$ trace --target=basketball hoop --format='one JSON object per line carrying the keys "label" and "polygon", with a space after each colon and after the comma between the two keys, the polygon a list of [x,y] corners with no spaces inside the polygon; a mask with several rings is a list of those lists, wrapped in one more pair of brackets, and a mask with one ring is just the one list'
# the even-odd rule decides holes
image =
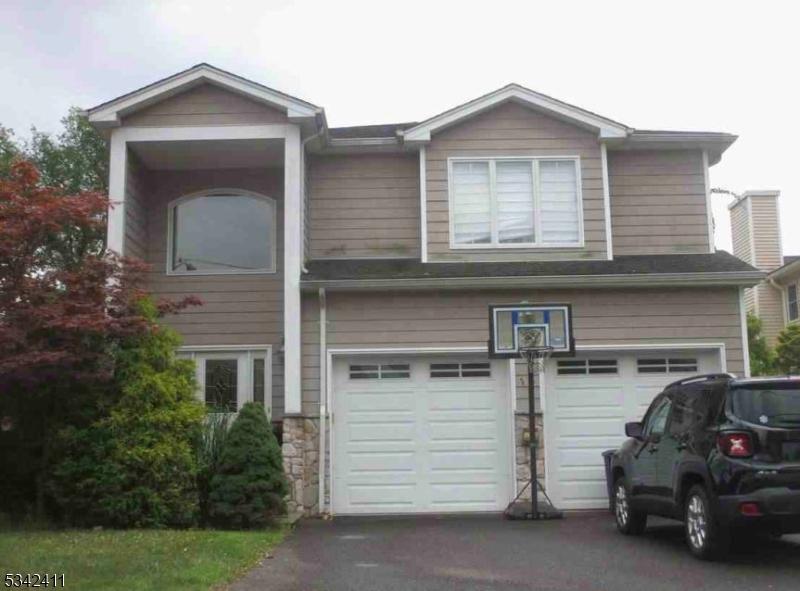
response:
{"label": "basketball hoop", "polygon": [[[537,520],[562,518],[564,513],[554,508],[544,488],[537,478],[537,441],[535,415],[535,376],[543,372],[547,360],[551,355],[572,356],[574,352],[574,341],[572,333],[572,307],[568,304],[545,304],[535,305],[522,304],[518,305],[489,305],[489,356],[497,358],[521,358],[527,360],[528,380],[528,426],[530,457],[530,480],[520,491],[504,512],[510,519],[524,519]],[[529,506],[519,500],[528,488],[531,488],[531,502]],[[539,491],[543,494],[547,502],[539,502]]]}

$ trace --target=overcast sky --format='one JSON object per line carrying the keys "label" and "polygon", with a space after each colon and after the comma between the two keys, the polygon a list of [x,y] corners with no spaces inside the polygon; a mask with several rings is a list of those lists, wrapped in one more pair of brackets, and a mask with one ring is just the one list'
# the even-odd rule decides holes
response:
{"label": "overcast sky", "polygon": [[[403,0],[399,2],[332,0],[313,2],[255,0],[95,2],[84,0],[0,0],[0,80],[0,123],[24,136],[31,125],[53,132],[70,105],[89,107],[204,61],[323,106],[331,126],[420,120],[513,81],[638,128],[725,131],[741,136],[711,171],[711,184],[734,190],[780,188],[784,252],[800,255],[800,180],[796,138],[800,135],[798,57],[797,13],[789,2],[636,1],[538,2]],[[726,196],[714,196],[717,247],[731,250]]]}

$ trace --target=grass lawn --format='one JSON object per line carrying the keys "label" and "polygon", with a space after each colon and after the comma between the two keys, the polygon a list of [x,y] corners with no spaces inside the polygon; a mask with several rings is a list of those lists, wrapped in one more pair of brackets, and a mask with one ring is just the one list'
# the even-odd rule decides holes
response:
{"label": "grass lawn", "polygon": [[51,531],[0,530],[0,569],[1,573],[65,573],[66,589],[95,590],[123,589],[132,591],[156,589],[185,590],[203,590],[232,581],[259,562],[266,552],[280,542],[286,533],[285,529],[246,532],[202,530],[179,531],[175,530],[85,531],[81,530]]}

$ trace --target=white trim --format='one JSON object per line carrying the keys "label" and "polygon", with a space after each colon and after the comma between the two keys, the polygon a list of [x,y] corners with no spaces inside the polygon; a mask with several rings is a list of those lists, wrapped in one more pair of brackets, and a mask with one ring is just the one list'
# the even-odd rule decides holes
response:
{"label": "white trim", "polygon": [[[244,275],[253,274],[275,274],[277,270],[277,230],[278,226],[277,211],[277,204],[274,198],[252,191],[236,188],[216,188],[186,194],[169,202],[167,206],[167,257],[165,263],[165,271],[168,276]],[[174,241],[174,211],[177,206],[185,202],[199,197],[212,196],[228,197],[237,195],[248,196],[265,201],[271,209],[272,222],[271,235],[271,266],[263,269],[238,269],[207,271],[177,271],[172,268]]]}
{"label": "white trim", "polygon": [[[253,366],[252,362],[254,354],[263,353],[265,361],[264,392],[264,406],[271,421],[273,406],[273,393],[272,389],[273,375],[273,361],[272,354],[273,346],[268,344],[264,345],[192,345],[179,347],[176,352],[189,354],[191,359],[195,361],[195,368],[198,386],[198,396],[205,404],[204,391],[204,376],[197,358],[197,353],[205,356],[219,353],[228,356],[234,356],[237,360],[237,373],[242,370],[241,366],[243,359],[246,364],[241,384],[237,382],[237,411],[241,409],[243,403],[253,401]],[[239,386],[244,392],[244,397],[239,398]]]}
{"label": "white trim", "polygon": [[[752,201],[747,194],[745,197],[745,202],[744,204],[747,217],[749,237],[751,258],[750,263],[752,266],[758,269],[760,268],[757,263],[757,258],[755,245],[754,228],[752,206]],[[756,285],[752,288],[753,300],[753,311],[758,317],[759,313],[759,291]]]}
{"label": "white trim", "polygon": [[508,411],[509,412],[511,449],[510,458],[510,472],[512,480],[512,484],[511,488],[512,494],[512,498],[516,498],[518,492],[516,452],[517,454],[516,443],[516,421],[517,399],[516,374],[516,359],[508,358],[509,368],[508,378],[510,401]]}
{"label": "white trim", "polygon": [[114,130],[113,135],[118,135],[127,142],[164,141],[240,140],[253,139],[283,139],[297,126],[290,124],[266,124],[264,125],[252,125],[182,126],[160,127],[125,127]]}
{"label": "white trim", "polygon": [[302,243],[301,212],[303,205],[300,177],[302,171],[300,167],[302,146],[299,129],[294,125],[286,130],[284,150],[284,271],[283,275],[284,289],[284,359],[285,413],[289,415],[302,413],[301,383],[302,357],[301,325],[301,306],[300,283],[302,268]]}
{"label": "white trim", "polygon": [[[510,156],[479,156],[453,156],[447,158],[447,175],[449,242],[450,250],[490,251],[499,250],[538,250],[564,248],[585,248],[582,182],[582,165],[580,155],[559,155],[537,156],[526,155]],[[535,243],[499,243],[497,234],[496,195],[494,190],[495,184],[496,161],[511,161],[532,162],[532,186],[534,203]],[[453,186],[453,162],[483,162],[488,162],[490,178],[491,244],[459,244],[455,242],[455,226]],[[573,161],[575,169],[579,241],[563,243],[541,242],[542,236],[540,205],[539,168],[538,163],[543,161]]]}
{"label": "white trim", "polygon": [[432,134],[461,120],[473,116],[508,100],[514,100],[571,121],[584,127],[596,130],[600,138],[626,138],[632,130],[621,124],[515,84],[510,84],[493,92],[455,108],[435,116],[401,133],[405,142],[430,142]]}
{"label": "white trim", "polygon": [[120,117],[205,82],[214,84],[284,110],[290,118],[310,118],[322,113],[322,109],[304,101],[290,97],[261,85],[227,73],[202,63],[196,67],[94,108],[89,111],[88,117],[90,122],[101,125],[119,125]]}
{"label": "white trim", "polygon": [[125,210],[127,171],[128,166],[127,157],[127,148],[125,140],[118,130],[113,130],[110,140],[109,181],[109,197],[110,203],[107,224],[107,248],[119,255],[125,255],[126,214]]}
{"label": "white trim", "polygon": [[606,248],[608,260],[613,260],[613,240],[611,216],[611,207],[609,175],[607,153],[607,146],[605,142],[600,143],[601,155],[601,160],[602,180],[604,203],[605,230],[606,236]]}
{"label": "white trim", "polygon": [[746,307],[744,299],[744,288],[739,288],[738,292],[739,300],[740,331],[740,335],[742,343],[742,349],[744,368],[744,377],[751,377],[751,371],[749,353],[749,344],[747,324],[747,316]]}
{"label": "white trim", "polygon": [[328,385],[327,342],[327,309],[325,288],[320,288],[318,293],[319,311],[319,336],[320,340],[319,349],[319,391],[320,402],[319,453],[318,468],[319,472],[318,479],[318,503],[319,513],[324,513],[325,493],[325,475],[327,455],[326,444],[326,420],[328,411],[327,400]]}
{"label": "white trim", "polygon": [[422,144],[419,151],[420,198],[420,239],[421,263],[428,263],[427,217],[427,194],[426,155],[426,147]]}
{"label": "white trim", "polygon": [[702,152],[702,157],[704,177],[704,187],[706,199],[707,219],[708,230],[709,252],[714,254],[715,250],[714,229],[714,225],[712,205],[711,190],[709,178],[709,163],[708,150],[704,149]]}
{"label": "white trim", "polygon": [[[334,394],[333,383],[333,364],[335,356],[362,355],[402,355],[455,354],[465,353],[476,354],[488,354],[487,347],[464,346],[466,347],[427,347],[369,348],[358,347],[354,348],[327,348],[326,355],[327,359],[326,366],[327,376],[325,392],[326,404],[329,411],[330,424],[329,433],[329,456],[330,473],[328,513],[333,515],[334,498],[334,488],[333,481],[335,473],[334,463],[335,435],[335,430],[334,426],[336,418],[333,412],[333,398]],[[510,476],[513,480],[509,491],[516,491],[516,454],[515,419],[512,411],[510,419],[510,437],[509,435],[511,469]],[[516,390],[515,379],[511,379],[509,383],[510,396],[509,407],[515,406],[516,396]],[[325,487],[325,476],[324,465],[320,465],[319,471],[320,489]],[[320,497],[320,512],[322,512],[324,499]]]}

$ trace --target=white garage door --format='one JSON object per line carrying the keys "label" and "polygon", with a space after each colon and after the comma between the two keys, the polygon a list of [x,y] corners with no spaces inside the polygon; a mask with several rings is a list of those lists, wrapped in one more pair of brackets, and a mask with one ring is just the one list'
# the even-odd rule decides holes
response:
{"label": "white garage door", "polygon": [[549,360],[547,366],[545,397],[545,450],[548,493],[558,508],[565,509],[605,508],[608,504],[602,452],[617,447],[625,440],[624,423],[642,418],[654,397],[670,382],[696,374],[719,372],[719,352],[681,351],[648,351],[633,353],[596,353],[580,356],[573,360]]}
{"label": "white garage door", "polygon": [[467,357],[382,358],[346,358],[334,362],[333,425],[333,511],[340,514],[490,511],[502,510],[511,499],[512,471],[508,363]]}

